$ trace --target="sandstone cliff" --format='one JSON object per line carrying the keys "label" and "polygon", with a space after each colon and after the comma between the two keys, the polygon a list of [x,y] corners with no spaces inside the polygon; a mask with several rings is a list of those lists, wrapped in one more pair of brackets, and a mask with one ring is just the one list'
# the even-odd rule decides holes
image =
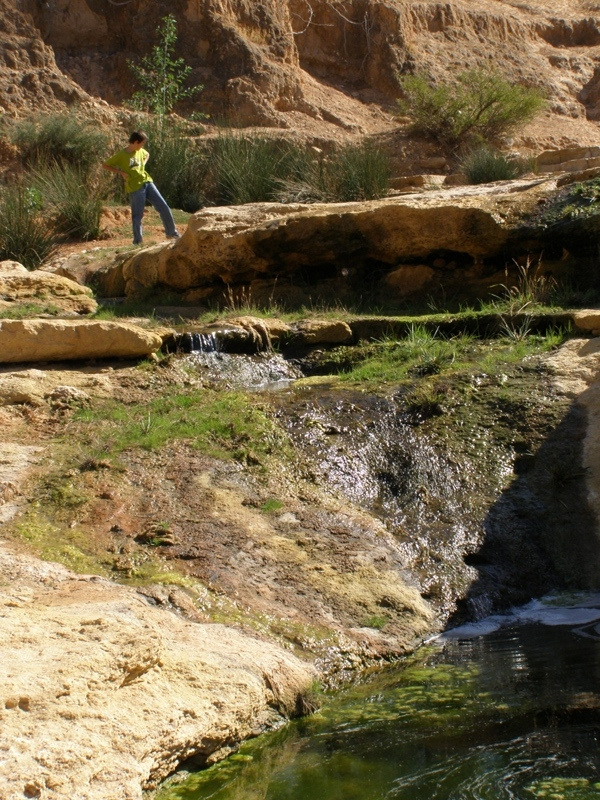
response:
{"label": "sandstone cliff", "polygon": [[222,0],[123,0],[18,0],[16,13],[9,0],[1,0],[0,69],[5,86],[0,104],[11,112],[94,98],[117,104],[130,96],[134,88],[127,62],[150,51],[158,21],[169,12],[179,19],[179,51],[193,68],[191,81],[206,86],[194,104],[212,114],[241,124],[299,128],[316,124],[322,134],[330,125],[339,130],[372,132],[389,127],[379,109],[389,109],[400,92],[399,73],[423,69],[434,78],[448,77],[467,67],[494,65],[514,80],[541,87],[549,95],[551,124],[534,127],[530,134],[535,142],[560,143],[598,140],[598,126],[589,123],[600,119],[600,24],[587,0],[573,2],[461,0],[451,3],[428,0],[268,0],[233,3]]}

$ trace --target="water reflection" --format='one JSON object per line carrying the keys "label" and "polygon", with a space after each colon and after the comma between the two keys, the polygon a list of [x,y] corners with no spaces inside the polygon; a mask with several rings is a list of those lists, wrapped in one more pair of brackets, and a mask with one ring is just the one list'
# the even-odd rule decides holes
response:
{"label": "water reflection", "polygon": [[405,663],[401,669],[389,670],[331,699],[318,715],[298,722],[278,732],[245,744],[237,756],[163,792],[161,799],[206,800],[383,800],[529,800],[540,797],[568,800],[599,800],[600,796],[600,714],[600,640],[578,635],[573,626],[549,626],[530,624],[503,627],[484,636],[463,640],[456,638],[430,646]]}

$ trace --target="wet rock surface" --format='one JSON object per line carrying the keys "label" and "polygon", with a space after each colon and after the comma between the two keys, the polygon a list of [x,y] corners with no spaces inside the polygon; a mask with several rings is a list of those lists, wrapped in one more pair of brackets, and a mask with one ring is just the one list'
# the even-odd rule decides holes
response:
{"label": "wet rock surface", "polygon": [[298,447],[306,454],[315,483],[324,484],[383,521],[398,543],[405,568],[416,577],[421,593],[444,618],[456,614],[456,603],[466,615],[483,616],[497,607],[522,602],[568,577],[559,570],[569,540],[594,526],[587,503],[568,502],[569,514],[564,513],[566,495],[574,486],[559,486],[555,474],[565,462],[577,463],[583,420],[581,413],[570,409],[570,397],[555,390],[548,370],[541,363],[505,376],[501,392],[495,379],[479,376],[472,387],[468,407],[463,406],[460,396],[448,393],[440,409],[423,417],[408,410],[401,394],[389,397],[370,397],[331,389],[324,393],[317,387],[299,394],[286,410],[286,422]]}
{"label": "wet rock surface", "polygon": [[[223,461],[198,452],[189,441],[172,441],[154,452],[136,448],[122,453],[117,463],[97,455],[72,463],[67,472],[56,474],[58,432],[84,433],[72,410],[100,395],[114,397],[131,408],[157,395],[201,384],[200,369],[180,357],[148,370],[115,366],[77,381],[64,370],[39,371],[39,402],[0,407],[0,418],[21,449],[6,453],[7,471],[2,473],[8,514],[22,514],[2,532],[11,542],[2,549],[3,572],[9,583],[1,589],[10,648],[3,718],[11,737],[27,733],[3,780],[16,799],[29,785],[49,798],[70,797],[81,787],[81,797],[140,797],[140,786],[151,786],[189,755],[218,759],[240,740],[311,704],[302,698],[315,673],[330,686],[341,684],[362,668],[401,655],[450,620],[471,619],[573,580],[593,586],[599,575],[593,493],[599,478],[589,437],[596,411],[597,345],[581,340],[551,359],[533,358],[495,377],[479,371],[448,387],[435,413],[406,405],[405,388],[377,394],[303,382],[276,394],[253,395],[253,404],[266,403],[294,446],[276,470],[264,456],[248,450],[243,460]],[[133,584],[152,569],[162,582],[147,581],[141,592],[100,577],[83,577],[23,555],[26,542],[46,541],[47,554],[65,534],[62,556],[83,547],[97,572]],[[71,660],[51,659],[67,642]],[[555,373],[572,374],[572,384],[558,383]],[[84,746],[91,758],[74,759]],[[42,748],[48,756],[43,764],[35,755]],[[46,525],[51,539],[38,539]]]}

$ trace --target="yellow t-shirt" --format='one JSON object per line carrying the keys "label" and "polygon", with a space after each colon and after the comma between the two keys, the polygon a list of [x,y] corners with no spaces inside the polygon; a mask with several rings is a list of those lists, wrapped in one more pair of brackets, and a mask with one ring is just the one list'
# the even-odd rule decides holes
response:
{"label": "yellow t-shirt", "polygon": [[125,183],[125,191],[128,193],[134,192],[141,188],[146,182],[152,182],[152,179],[145,169],[145,163],[150,154],[142,148],[135,152],[130,152],[125,149],[118,152],[106,161],[106,165],[122,170],[128,176]]}

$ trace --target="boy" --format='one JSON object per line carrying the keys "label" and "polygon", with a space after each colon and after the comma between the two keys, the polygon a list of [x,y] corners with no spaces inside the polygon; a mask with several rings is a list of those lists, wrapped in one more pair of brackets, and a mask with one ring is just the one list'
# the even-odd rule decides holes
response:
{"label": "boy", "polygon": [[125,190],[128,194],[130,201],[134,244],[142,244],[142,219],[147,201],[157,210],[161,218],[167,238],[175,239],[179,237],[170,208],[156,187],[150,175],[146,172],[145,166],[150,154],[144,148],[148,138],[144,131],[135,131],[130,135],[128,146],[111,157],[103,164],[104,168],[122,177],[125,181]]}

